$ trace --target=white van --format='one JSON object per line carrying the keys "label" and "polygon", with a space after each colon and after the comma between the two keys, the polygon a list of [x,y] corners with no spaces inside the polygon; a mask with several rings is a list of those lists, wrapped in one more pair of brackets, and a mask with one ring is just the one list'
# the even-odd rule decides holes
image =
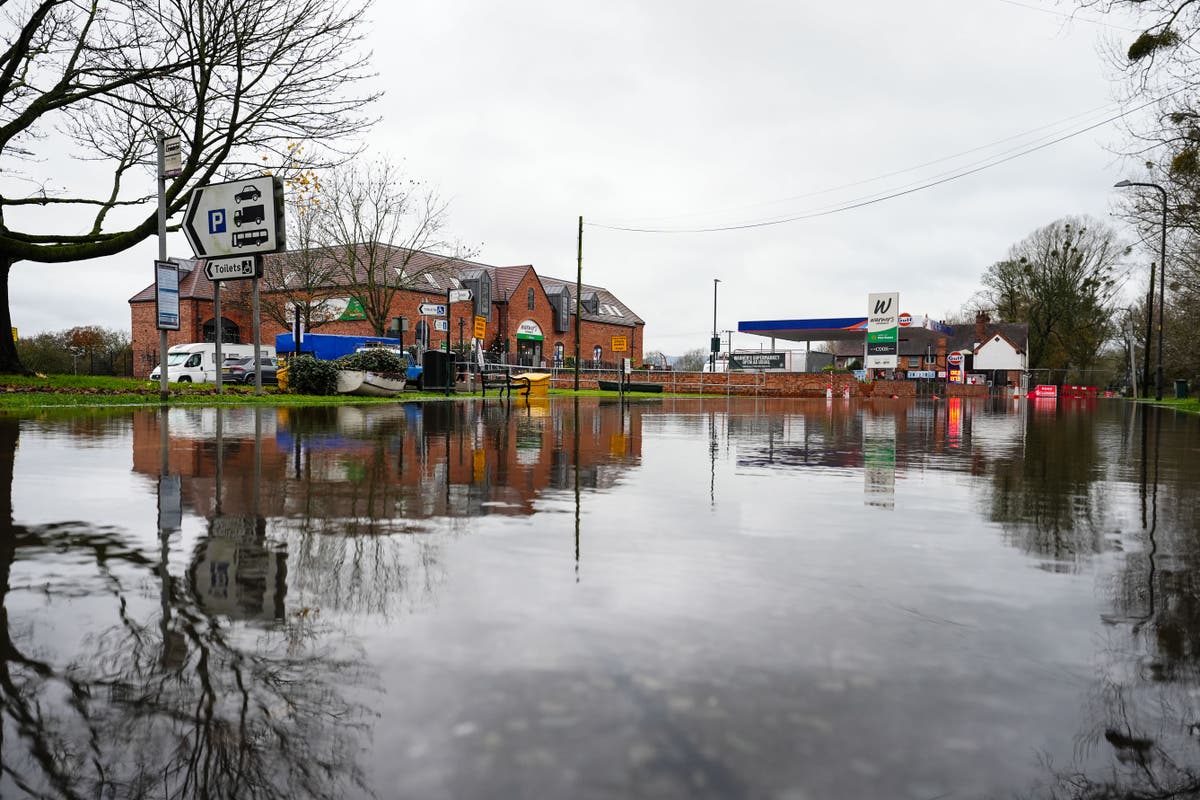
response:
{"label": "white van", "polygon": [[[216,344],[211,342],[181,344],[170,347],[167,354],[167,374],[169,382],[199,382],[216,383],[220,371],[216,362]],[[242,344],[222,343],[222,359],[227,362],[231,360],[254,356],[254,348],[253,344]],[[275,346],[259,345],[260,356],[274,358],[276,354]],[[153,369],[149,376],[150,380],[157,382],[160,378],[161,363]]]}

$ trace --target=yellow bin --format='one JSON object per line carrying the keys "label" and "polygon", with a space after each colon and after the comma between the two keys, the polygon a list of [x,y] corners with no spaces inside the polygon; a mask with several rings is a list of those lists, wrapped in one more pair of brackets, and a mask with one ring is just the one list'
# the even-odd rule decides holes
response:
{"label": "yellow bin", "polygon": [[516,374],[512,377],[517,378],[528,379],[530,384],[529,393],[529,397],[548,397],[548,392],[551,378],[550,374],[540,373],[527,373]]}

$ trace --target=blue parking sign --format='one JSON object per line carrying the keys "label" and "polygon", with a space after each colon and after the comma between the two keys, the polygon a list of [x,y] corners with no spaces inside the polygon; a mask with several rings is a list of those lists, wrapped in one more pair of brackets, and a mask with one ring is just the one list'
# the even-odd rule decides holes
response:
{"label": "blue parking sign", "polygon": [[225,233],[226,229],[226,213],[224,209],[216,209],[208,211],[209,227],[209,234]]}

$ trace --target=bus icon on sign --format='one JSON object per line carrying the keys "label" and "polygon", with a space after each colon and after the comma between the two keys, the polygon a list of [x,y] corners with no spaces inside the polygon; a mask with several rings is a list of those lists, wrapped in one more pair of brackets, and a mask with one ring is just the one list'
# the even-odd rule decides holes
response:
{"label": "bus icon on sign", "polygon": [[208,211],[209,233],[211,234],[224,233],[226,230],[226,213],[224,209],[215,209]]}
{"label": "bus icon on sign", "polygon": [[232,246],[239,247],[253,246],[267,241],[269,237],[269,233],[267,229],[256,229],[251,231],[237,232],[232,233]]}

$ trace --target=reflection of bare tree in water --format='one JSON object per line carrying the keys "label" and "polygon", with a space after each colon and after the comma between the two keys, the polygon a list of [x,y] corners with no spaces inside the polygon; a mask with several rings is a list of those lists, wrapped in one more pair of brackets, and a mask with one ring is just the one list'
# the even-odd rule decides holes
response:
{"label": "reflection of bare tree in water", "polygon": [[[355,648],[303,610],[279,624],[259,628],[208,616],[202,611],[192,584],[172,579],[160,580],[157,562],[129,546],[119,533],[73,524],[27,527],[14,525],[11,492],[18,423],[0,417],[0,707],[3,713],[3,782],[33,797],[337,797],[366,791],[357,758],[368,733],[369,710],[346,697],[347,687],[360,686],[370,679]],[[34,629],[15,626],[7,613],[11,573],[20,558],[68,552],[95,571],[111,601],[117,623],[86,638],[69,659],[56,664]],[[76,574],[49,580],[42,589],[49,604],[63,603],[79,595]],[[147,586],[160,593],[170,621],[137,618]]]}
{"label": "reflection of bare tree in water", "polygon": [[1092,692],[1088,709],[1093,723],[1078,737],[1075,767],[1051,770],[1053,779],[1041,796],[1077,800],[1140,800],[1200,797],[1200,541],[1195,534],[1196,510],[1188,474],[1160,481],[1161,412],[1150,410],[1155,419],[1153,432],[1142,426],[1143,482],[1142,530],[1131,531],[1124,547],[1128,551],[1119,572],[1107,584],[1113,611],[1104,615],[1108,638],[1100,666],[1100,678]]}
{"label": "reflection of bare tree in water", "polygon": [[1057,416],[1031,416],[1023,446],[1007,455],[996,457],[990,470],[991,479],[988,515],[991,520],[1002,524],[1011,544],[1024,552],[1061,562],[1069,562],[1101,552],[1104,548],[1104,528],[1107,510],[1094,417],[1086,413],[1067,413]]}
{"label": "reflection of bare tree in water", "polygon": [[277,526],[272,534],[286,537],[291,556],[290,589],[305,606],[319,608],[325,613],[371,614],[386,617],[400,610],[420,608],[432,603],[436,588],[443,578],[438,545],[424,535],[328,535],[303,529],[289,533]]}

